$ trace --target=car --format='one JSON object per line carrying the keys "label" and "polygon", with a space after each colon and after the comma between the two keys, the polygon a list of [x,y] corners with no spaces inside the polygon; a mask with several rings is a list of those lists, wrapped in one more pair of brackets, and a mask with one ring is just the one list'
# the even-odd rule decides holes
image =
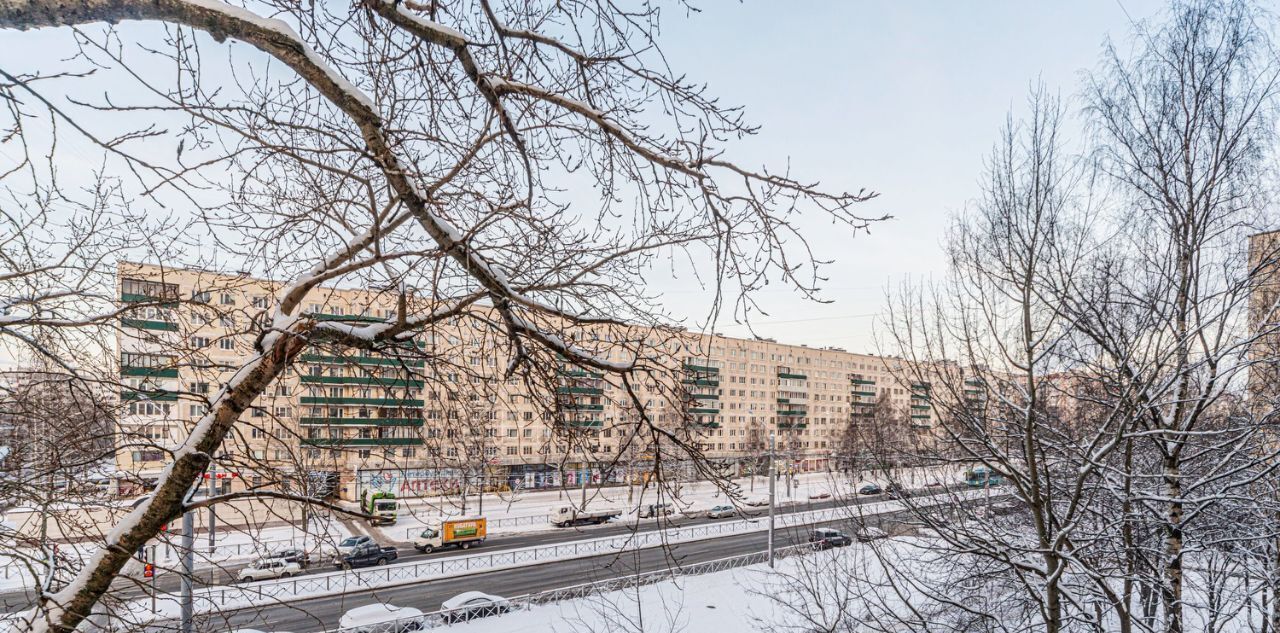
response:
{"label": "car", "polygon": [[456,622],[497,615],[510,611],[512,607],[510,602],[503,597],[476,591],[469,591],[458,595],[443,602],[440,609],[440,614],[446,622]]}
{"label": "car", "polygon": [[280,559],[289,562],[296,563],[301,566],[305,567],[310,561],[310,554],[301,548],[288,548],[272,553],[269,558]]}
{"label": "car", "polygon": [[346,554],[341,555],[335,558],[334,563],[336,567],[347,570],[357,567],[374,565],[381,566],[397,560],[398,553],[395,547],[380,547],[377,543],[367,542],[356,547]]}
{"label": "car", "polygon": [[818,500],[829,499],[832,495],[828,492],[818,492],[812,494],[807,497],[811,500]]}
{"label": "car", "polygon": [[854,537],[857,541],[865,543],[877,540],[887,538],[888,534],[883,529],[873,526],[863,526],[854,532]]}
{"label": "car", "polygon": [[363,545],[373,543],[372,537],[368,535],[354,535],[346,538],[337,544],[337,552],[339,556],[347,555],[354,549]]}
{"label": "car", "polygon": [[347,611],[339,620],[339,626],[344,633],[399,633],[425,629],[424,613],[418,609],[410,607],[399,607],[385,603],[374,603]]}
{"label": "car", "polygon": [[816,528],[809,533],[808,542],[818,549],[828,549],[834,547],[843,547],[852,544],[852,538],[838,530],[830,528]]}
{"label": "car", "polygon": [[764,507],[769,505],[769,499],[766,497],[755,497],[745,501],[744,504],[750,507]]}
{"label": "car", "polygon": [[732,517],[736,514],[736,509],[731,505],[719,505],[710,509],[705,516],[711,519],[716,519]]}
{"label": "car", "polygon": [[861,495],[878,495],[882,493],[883,489],[878,484],[872,483],[868,483],[858,489],[858,493]]}
{"label": "car", "polygon": [[895,499],[904,499],[911,496],[909,491],[901,485],[896,483],[890,483],[885,489],[885,493],[888,498]]}
{"label": "car", "polygon": [[303,568],[296,562],[292,562],[279,558],[263,558],[242,569],[237,576],[238,582],[251,582],[279,578],[286,578],[303,573]]}
{"label": "car", "polygon": [[675,514],[675,509],[671,504],[663,503],[658,503],[654,504],[647,504],[639,508],[638,515],[641,518],[652,518]]}

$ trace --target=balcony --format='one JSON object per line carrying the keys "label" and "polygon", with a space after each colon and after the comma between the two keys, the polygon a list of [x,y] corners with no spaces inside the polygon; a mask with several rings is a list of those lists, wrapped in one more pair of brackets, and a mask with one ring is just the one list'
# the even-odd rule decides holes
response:
{"label": "balcony", "polygon": [[178,325],[173,322],[125,318],[121,320],[121,325],[126,328],[139,329],[157,331],[178,331]]}
{"label": "balcony", "polygon": [[424,418],[369,418],[347,417],[304,417],[299,420],[301,425],[333,425],[356,426],[413,426],[420,427],[424,425]]}
{"label": "balcony", "polygon": [[781,379],[807,380],[807,375],[795,372],[789,369],[784,370],[783,368],[778,368],[777,377]]}
{"label": "balcony", "polygon": [[120,392],[120,398],[124,401],[139,401],[146,400],[158,402],[172,402],[178,400],[178,394],[174,392],[162,390],[147,391],[127,389]]}
{"label": "balcony", "polygon": [[350,446],[420,446],[424,443],[422,438],[311,438],[303,440],[303,444],[312,446],[325,447]]}
{"label": "balcony", "polygon": [[701,365],[687,362],[682,366],[686,371],[691,372],[710,375],[718,375],[721,370],[719,368],[707,365]]}
{"label": "balcony", "polygon": [[424,406],[424,400],[418,399],[360,398],[303,396],[300,404],[329,405],[359,405],[420,408]]}
{"label": "balcony", "polygon": [[382,378],[374,376],[321,376],[305,374],[301,376],[301,382],[307,384],[339,384],[362,385],[381,387],[413,387],[420,388],[424,387],[424,381],[419,380],[392,378]]}
{"label": "balcony", "polygon": [[564,395],[603,395],[603,389],[598,387],[586,386],[578,386],[562,386],[557,388],[557,393]]}
{"label": "balcony", "polygon": [[424,360],[404,360],[390,357],[358,356],[338,356],[311,354],[301,354],[300,361],[304,363],[331,364],[348,364],[382,366],[405,366],[419,368],[424,367]]}

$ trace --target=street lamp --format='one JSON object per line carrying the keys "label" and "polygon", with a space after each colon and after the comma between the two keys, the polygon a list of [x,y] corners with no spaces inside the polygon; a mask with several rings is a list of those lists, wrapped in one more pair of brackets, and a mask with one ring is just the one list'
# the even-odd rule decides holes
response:
{"label": "street lamp", "polygon": [[769,466],[768,465],[769,480],[769,523],[767,535],[768,541],[768,563],[770,568],[774,568],[775,516],[775,502],[776,476],[774,458],[776,438],[776,432],[771,430],[770,435]]}

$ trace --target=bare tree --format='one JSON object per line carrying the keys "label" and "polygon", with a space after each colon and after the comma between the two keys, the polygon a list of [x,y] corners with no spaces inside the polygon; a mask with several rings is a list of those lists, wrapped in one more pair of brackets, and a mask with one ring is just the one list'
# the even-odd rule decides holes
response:
{"label": "bare tree", "polygon": [[[503,373],[554,394],[555,368],[565,364],[605,374],[635,408],[634,426],[697,462],[697,450],[652,418],[636,385],[665,366],[674,336],[653,331],[664,319],[660,302],[635,283],[659,258],[673,255],[714,262],[704,275],[716,312],[724,304],[749,317],[754,290],[779,279],[811,295],[819,276],[790,213],[816,210],[857,231],[868,223],[853,210],[869,193],[831,193],[783,173],[742,168],[722,156],[726,141],[753,130],[735,109],[722,106],[667,67],[655,42],[659,13],[653,6],[625,12],[608,3],[364,2],[342,7],[267,1],[238,5],[184,0],[63,3],[23,0],[0,7],[0,28],[59,30],[75,52],[67,61],[23,60],[31,69],[3,71],[10,143],[48,148],[49,164],[0,171],[13,198],[52,188],[66,136],[95,149],[124,204],[143,217],[174,217],[138,238],[109,204],[92,235],[124,233],[141,241],[135,255],[220,270],[257,269],[277,282],[266,306],[235,322],[252,343],[245,360],[219,369],[213,390],[187,395],[205,409],[167,452],[171,464],[155,482],[154,493],[103,536],[102,545],[65,589],[41,595],[33,629],[73,631],[109,593],[133,553],[186,511],[244,498],[282,498],[321,503],[268,485],[191,502],[188,492],[256,408],[307,350],[374,351],[435,367],[450,363],[415,343],[461,318],[499,343]],[[75,319],[44,318],[63,294],[8,301],[22,310],[4,321],[3,335],[29,345],[34,327],[57,331],[110,323],[123,311],[169,313],[199,301],[164,295],[118,309],[110,280],[88,276],[89,284],[62,276],[52,288],[71,287],[76,298],[100,297]],[[358,285],[391,309],[368,319],[322,318],[308,308],[329,284]],[[31,279],[47,267],[20,248],[13,268]],[[218,254],[192,258],[202,243],[214,245]],[[4,38],[21,47],[22,35],[8,31]],[[549,402],[561,427],[566,412]],[[288,428],[267,430],[288,439]]]}

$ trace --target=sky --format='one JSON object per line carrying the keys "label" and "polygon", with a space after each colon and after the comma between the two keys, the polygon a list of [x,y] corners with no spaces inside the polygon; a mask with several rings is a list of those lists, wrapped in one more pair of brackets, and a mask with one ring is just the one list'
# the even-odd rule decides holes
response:
{"label": "sky", "polygon": [[[894,220],[874,225],[870,235],[831,230],[829,220],[813,216],[805,222],[821,257],[834,261],[826,269],[825,304],[809,303],[787,290],[767,291],[759,297],[770,314],[752,320],[755,333],[787,343],[843,347],[850,351],[877,352],[876,315],[883,313],[887,291],[906,279],[940,278],[947,267],[941,246],[947,219],[975,201],[983,164],[1009,111],[1020,113],[1030,85],[1037,80],[1068,98],[1078,91],[1083,73],[1097,66],[1107,36],[1126,42],[1134,21],[1160,17],[1165,3],[1135,0],[1082,0],[1057,3],[993,0],[979,2],[750,0],[703,2],[700,14],[669,15],[660,41],[673,67],[702,82],[727,103],[745,105],[748,120],[763,127],[758,135],[730,146],[732,157],[748,166],[789,164],[801,180],[818,179],[831,189],[855,191],[864,187],[881,195],[864,206],[864,216],[893,215]],[[696,320],[706,314],[705,291],[678,282],[662,292],[672,311]],[[745,337],[750,330],[723,317],[717,332]]]}
{"label": "sky", "polygon": [[[748,121],[763,128],[756,136],[730,144],[728,157],[748,167],[790,165],[792,175],[803,181],[819,180],[831,191],[878,191],[879,197],[861,207],[863,216],[894,216],[852,239],[848,230],[834,230],[829,219],[815,215],[800,220],[820,258],[830,260],[821,296],[829,303],[813,303],[786,289],[767,290],[756,296],[768,314],[753,318],[754,333],[788,343],[839,347],[858,352],[883,352],[876,320],[885,310],[886,294],[905,280],[940,278],[946,271],[941,240],[949,218],[975,200],[984,157],[989,152],[1010,109],[1020,112],[1030,85],[1038,80],[1069,98],[1081,84],[1082,73],[1097,65],[1106,36],[1125,41],[1135,21],[1159,17],[1165,3],[1148,0],[1076,0],[1072,2],[876,0],[701,0],[698,13],[668,7],[659,41],[672,68],[692,81],[703,82],[727,105],[744,105]],[[708,312],[708,292],[690,279],[664,279],[655,274],[649,292],[659,294],[672,315],[695,327]],[[62,56],[54,47],[67,45],[65,33],[24,33],[25,48],[47,48],[40,55]],[[752,334],[727,311],[713,330],[738,337]]]}

